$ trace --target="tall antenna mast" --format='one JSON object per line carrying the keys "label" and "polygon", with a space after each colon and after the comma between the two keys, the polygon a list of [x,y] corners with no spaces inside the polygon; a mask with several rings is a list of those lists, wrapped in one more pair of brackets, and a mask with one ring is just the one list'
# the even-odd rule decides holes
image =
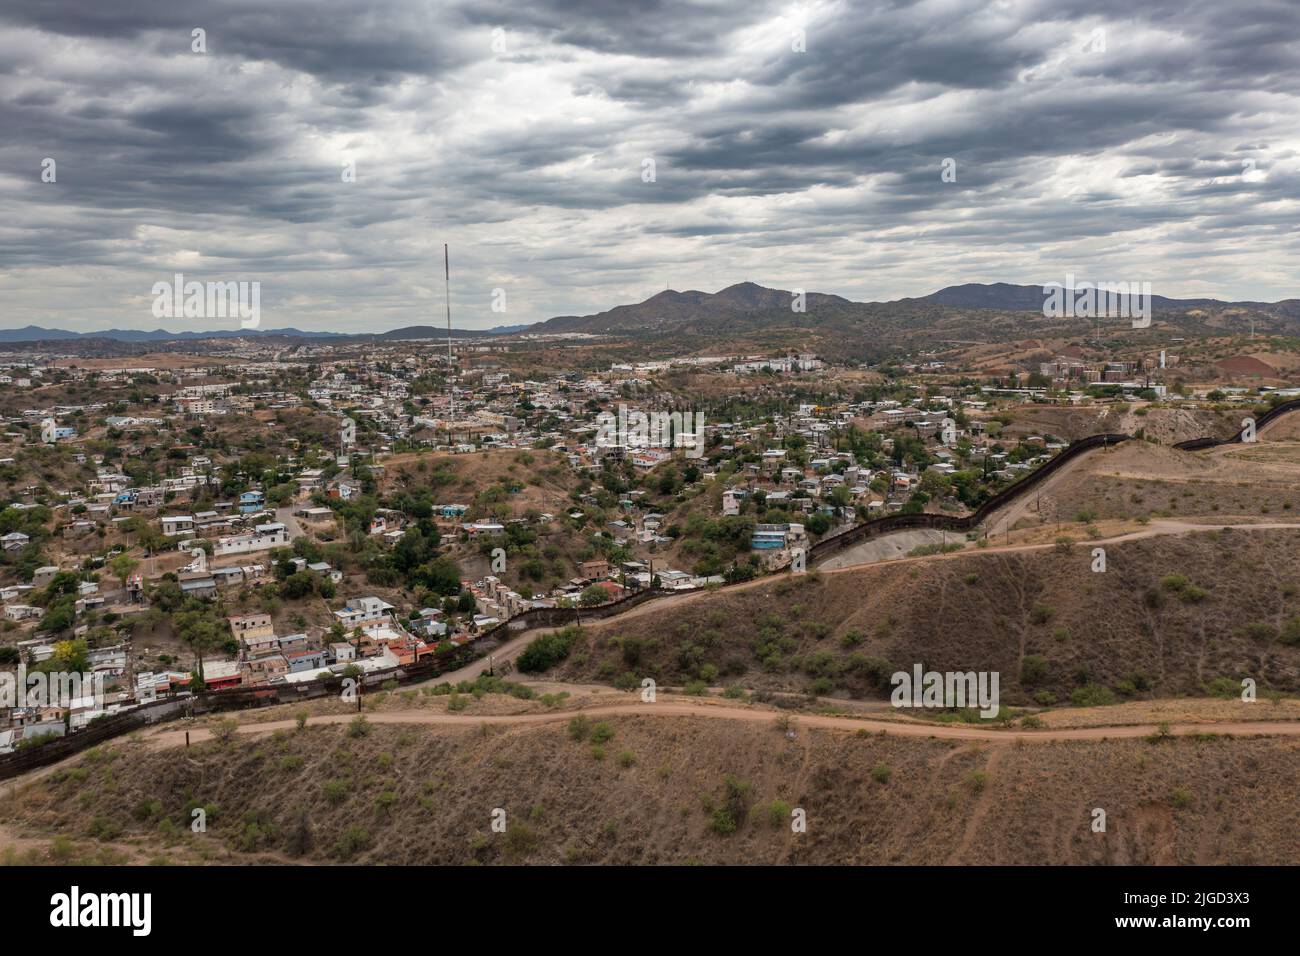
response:
{"label": "tall antenna mast", "polygon": [[448,375],[450,406],[450,418],[454,419],[455,410],[454,401],[454,383],[452,379],[453,367],[453,354],[451,326],[449,280],[449,259],[448,246],[444,243],[445,290],[446,312],[448,339],[447,343],[448,351]]}

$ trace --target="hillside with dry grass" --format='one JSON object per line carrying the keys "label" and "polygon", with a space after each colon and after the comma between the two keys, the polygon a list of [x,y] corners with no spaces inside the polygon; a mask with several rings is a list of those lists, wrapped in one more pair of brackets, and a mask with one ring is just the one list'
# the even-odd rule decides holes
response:
{"label": "hillside with dry grass", "polygon": [[1148,442],[1130,441],[1105,451],[1091,454],[1045,482],[1025,521],[1068,522],[1078,520],[1176,518],[1201,515],[1219,521],[1236,517],[1261,520],[1290,520],[1300,505],[1300,443],[1270,440],[1251,445],[1238,444],[1200,451],[1182,451]]}
{"label": "hillside with dry grass", "polygon": [[1068,441],[1075,441],[1099,433],[1141,434],[1164,445],[1209,435],[1227,437],[1240,429],[1240,419],[1246,412],[1232,412],[1203,408],[1160,407],[1143,404],[1132,406],[1123,403],[1056,406],[1029,403],[1015,407],[1008,412],[1012,421],[1000,432],[1004,440],[1049,435]]}
{"label": "hillside with dry grass", "polygon": [[751,689],[859,697],[885,697],[890,673],[920,664],[941,671],[999,671],[1003,701],[1011,705],[1066,703],[1077,693],[1118,699],[1225,693],[1250,676],[1263,691],[1300,692],[1300,568],[1294,563],[1300,532],[1227,530],[1155,537],[1108,545],[1106,572],[1093,572],[1091,549],[1080,545],[1025,551],[980,551],[760,582],[755,585],[675,598],[670,610],[648,605],[623,617],[588,625],[559,672],[565,680],[628,681],[649,676],[665,684],[738,684]]}
{"label": "hillside with dry grass", "polygon": [[[1300,743],[1280,738],[1228,738],[1211,733],[1174,739],[986,744],[812,728],[700,718],[618,717],[573,727],[563,722],[507,728],[426,728],[376,724],[359,733],[342,724],[199,744],[186,750],[153,750],[143,741],[114,743],[23,788],[0,810],[0,840],[6,862],[513,864],[777,864],[1159,864],[1290,863],[1300,850],[1293,782],[1300,773]],[[205,809],[207,832],[190,830],[195,808]],[[1090,828],[1097,807],[1106,810],[1106,833]],[[806,833],[791,832],[795,809],[805,812]],[[504,833],[491,828],[496,810],[505,811]]]}

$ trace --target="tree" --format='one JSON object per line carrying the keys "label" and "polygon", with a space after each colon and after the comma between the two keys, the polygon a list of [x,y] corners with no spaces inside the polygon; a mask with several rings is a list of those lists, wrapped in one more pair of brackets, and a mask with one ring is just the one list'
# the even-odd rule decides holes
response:
{"label": "tree", "polygon": [[300,571],[292,574],[285,578],[280,587],[280,595],[287,600],[296,600],[309,596],[315,588],[316,577],[312,572]]}
{"label": "tree", "polygon": [[84,673],[90,669],[88,642],[83,637],[72,640],[65,640],[56,642],[51,656],[33,668],[34,671],[71,673]]}
{"label": "tree", "polygon": [[224,642],[226,635],[225,628],[202,609],[180,611],[173,619],[177,635],[194,650],[197,660],[197,671],[199,678],[203,679],[203,654]]}
{"label": "tree", "polygon": [[111,574],[118,579],[124,589],[138,565],[138,560],[125,553],[121,553],[110,560],[108,567]]}
{"label": "tree", "polygon": [[592,607],[606,602],[608,595],[606,590],[597,585],[593,584],[582,591],[579,597],[579,604],[583,607]]}
{"label": "tree", "polygon": [[70,630],[73,626],[76,619],[75,598],[71,595],[62,595],[50,603],[41,619],[39,626],[40,630],[55,634]]}

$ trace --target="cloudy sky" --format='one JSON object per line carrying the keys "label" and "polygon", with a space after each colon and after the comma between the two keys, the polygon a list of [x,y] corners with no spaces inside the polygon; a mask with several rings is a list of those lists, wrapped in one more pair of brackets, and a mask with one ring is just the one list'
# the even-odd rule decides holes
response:
{"label": "cloudy sky", "polygon": [[[1293,2],[1123,0],[726,2],[422,0],[44,0],[0,9],[0,326],[42,325],[79,329],[236,326],[231,320],[155,320],[152,286],[180,271],[188,280],[261,282],[262,327],[368,331],[443,320],[442,243],[451,244],[454,323],[475,329],[594,312],[669,288],[713,290],[743,280],[883,301],[966,281],[1151,280],[1156,294],[1269,300],[1300,295],[1300,13]],[[205,30],[206,53],[193,52],[195,28]],[[504,290],[505,312],[492,312],[493,289]]]}

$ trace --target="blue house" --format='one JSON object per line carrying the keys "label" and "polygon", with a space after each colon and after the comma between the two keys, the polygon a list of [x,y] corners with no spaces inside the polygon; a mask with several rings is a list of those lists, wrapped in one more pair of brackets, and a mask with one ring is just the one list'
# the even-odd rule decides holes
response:
{"label": "blue house", "polygon": [[239,499],[238,508],[241,513],[252,513],[265,509],[265,495],[259,491],[248,491],[241,494]]}
{"label": "blue house", "polygon": [[757,524],[752,534],[750,546],[754,550],[773,550],[785,547],[788,532],[791,527],[787,524]]}

